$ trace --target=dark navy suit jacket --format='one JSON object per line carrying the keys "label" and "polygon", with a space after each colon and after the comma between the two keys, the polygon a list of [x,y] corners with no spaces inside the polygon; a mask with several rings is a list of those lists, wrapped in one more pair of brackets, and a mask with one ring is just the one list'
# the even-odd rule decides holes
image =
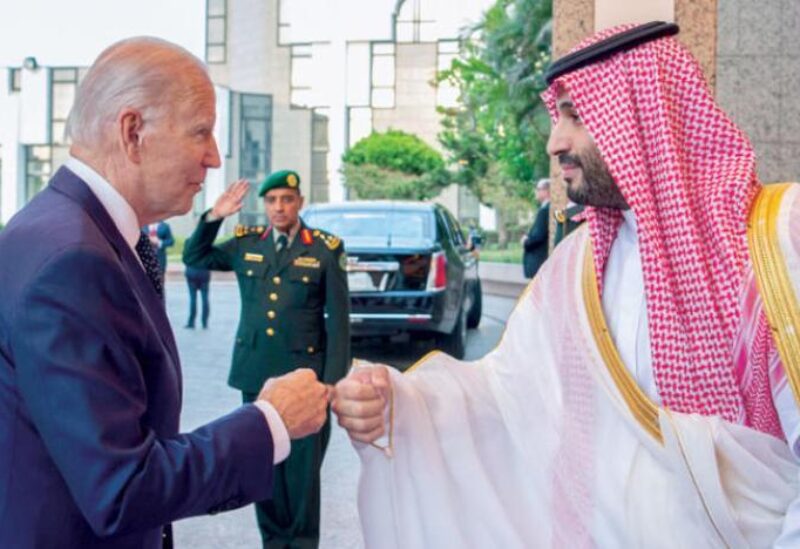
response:
{"label": "dark navy suit jacket", "polygon": [[549,234],[549,202],[538,209],[534,222],[529,232],[524,244],[523,263],[524,276],[531,279],[537,272],[548,256]]}
{"label": "dark navy suit jacket", "polygon": [[181,402],[181,374],[178,353],[162,302],[135,256],[94,194],[76,175],[62,167],[48,186],[0,231],[0,548],[160,548],[162,526],[179,518],[234,508],[269,497],[271,492],[273,447],[266,420],[259,409],[249,404],[189,434],[178,434]]}

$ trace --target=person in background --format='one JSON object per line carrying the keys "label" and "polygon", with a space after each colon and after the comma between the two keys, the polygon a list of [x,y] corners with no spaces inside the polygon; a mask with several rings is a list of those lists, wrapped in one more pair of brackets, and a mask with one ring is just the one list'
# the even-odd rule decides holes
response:
{"label": "person in background", "polygon": [[540,205],[528,234],[521,239],[523,247],[523,271],[526,278],[534,277],[548,256],[549,236],[550,179],[540,179],[536,186],[535,196]]}
{"label": "person in background", "polygon": [[167,248],[171,247],[175,244],[170,225],[163,220],[156,223],[147,224],[142,228],[142,232],[148,237],[151,244],[156,253],[159,270],[163,286],[167,265]]}
{"label": "person in background", "polygon": [[201,297],[201,324],[203,329],[207,329],[210,312],[209,296],[210,276],[210,270],[191,266],[185,266],[185,277],[187,282],[189,294],[189,317],[185,328],[190,329],[194,329],[197,309],[197,294],[199,293]]}
{"label": "person in background", "polygon": [[[187,265],[236,273],[242,299],[240,320],[234,347],[229,384],[242,392],[243,402],[252,401],[267,377],[306,367],[312,369],[324,383],[334,384],[345,375],[350,364],[349,301],[344,245],[339,238],[324,231],[306,226],[299,214],[303,204],[299,174],[291,170],[272,172],[258,188],[270,226],[236,226],[234,238],[217,245],[213,244],[223,220],[241,210],[249,185],[247,180],[236,181],[217,200],[213,207],[202,216],[196,229],[186,243],[183,258]],[[317,547],[319,540],[320,508],[320,470],[330,432],[329,423],[319,434],[294,443],[291,456],[276,472],[276,487],[271,499],[256,504],[257,521],[265,547]]]}

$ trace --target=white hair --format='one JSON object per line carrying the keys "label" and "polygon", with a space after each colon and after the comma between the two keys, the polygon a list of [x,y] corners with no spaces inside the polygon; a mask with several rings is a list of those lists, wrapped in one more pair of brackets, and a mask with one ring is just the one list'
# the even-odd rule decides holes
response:
{"label": "white hair", "polygon": [[543,178],[538,181],[536,185],[536,189],[539,190],[548,190],[549,192],[550,186],[550,179],[546,178]]}
{"label": "white hair", "polygon": [[162,117],[179,101],[193,100],[202,87],[194,85],[200,77],[210,83],[204,64],[184,48],[164,40],[151,37],[134,37],[115,43],[102,52],[89,69],[78,88],[75,100],[67,121],[66,132],[75,144],[98,146],[106,135],[111,130],[120,111],[126,108],[138,109],[144,119]]}

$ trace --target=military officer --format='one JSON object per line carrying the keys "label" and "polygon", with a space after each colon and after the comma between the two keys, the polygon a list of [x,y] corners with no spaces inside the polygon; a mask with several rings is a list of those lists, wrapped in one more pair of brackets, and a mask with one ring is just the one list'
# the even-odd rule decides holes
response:
{"label": "military officer", "polygon": [[[236,226],[234,238],[215,246],[214,242],[223,219],[239,211],[250,186],[246,179],[235,182],[202,217],[197,228],[185,244],[183,258],[186,265],[236,272],[241,298],[241,317],[235,342],[229,384],[242,391],[245,403],[254,400],[266,379],[302,367],[312,368],[324,383],[334,384],[346,374],[350,361],[349,308],[344,246],[339,238],[321,230],[307,227],[298,216],[303,204],[298,173],[288,170],[273,172],[260,186],[258,194],[264,201],[270,226]],[[330,421],[318,434],[294,441],[288,459],[277,466],[272,500],[256,504],[256,513],[264,547],[317,547],[319,538],[320,468],[330,431]]]}

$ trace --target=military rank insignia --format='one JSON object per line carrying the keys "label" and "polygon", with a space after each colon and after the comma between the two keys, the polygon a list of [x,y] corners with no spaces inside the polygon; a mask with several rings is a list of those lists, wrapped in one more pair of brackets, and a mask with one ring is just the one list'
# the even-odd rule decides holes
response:
{"label": "military rank insignia", "polygon": [[323,233],[318,236],[325,244],[330,250],[334,250],[338,248],[341,242],[341,239],[335,236]]}
{"label": "military rank insignia", "polygon": [[559,223],[563,223],[566,221],[566,217],[564,211],[560,209],[555,211],[554,216],[557,222]]}
{"label": "military rank insignia", "polygon": [[302,243],[307,246],[311,245],[313,243],[313,239],[311,231],[307,229],[302,229],[300,235]]}
{"label": "military rank insignia", "polygon": [[248,235],[252,234],[261,235],[267,231],[265,227],[261,225],[255,226],[246,226],[241,224],[237,224],[234,229],[234,236],[238,238]]}

